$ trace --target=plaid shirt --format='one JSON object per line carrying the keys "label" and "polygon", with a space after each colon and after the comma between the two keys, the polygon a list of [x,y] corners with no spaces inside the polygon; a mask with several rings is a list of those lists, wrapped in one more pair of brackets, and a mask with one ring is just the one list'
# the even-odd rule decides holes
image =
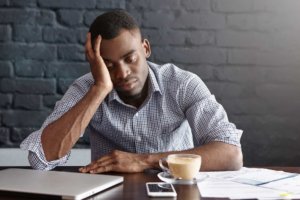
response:
{"label": "plaid shirt", "polygon": [[[185,150],[200,146],[213,141],[219,141],[233,145],[240,146],[240,138],[242,134],[241,130],[236,129],[235,125],[229,122],[224,108],[219,104],[203,82],[198,76],[192,73],[181,69],[172,64],[157,65],[148,61],[149,68],[148,85],[148,96],[142,105],[138,108],[125,104],[119,97],[115,89],[108,95],[100,105],[83,134],[88,134],[90,138],[91,150],[92,155],[91,159],[95,160],[115,149],[131,152],[142,153],[148,153]],[[49,170],[59,165],[62,165],[67,162],[70,153],[58,160],[47,162],[45,158],[41,144],[41,134],[43,130],[47,125],[56,120],[76,104],[88,91],[94,81],[90,72],[75,81],[70,87],[61,100],[56,103],[54,110],[44,123],[41,128],[28,136],[21,144],[21,148],[25,150],[29,150],[29,161],[32,167],[38,169]]]}

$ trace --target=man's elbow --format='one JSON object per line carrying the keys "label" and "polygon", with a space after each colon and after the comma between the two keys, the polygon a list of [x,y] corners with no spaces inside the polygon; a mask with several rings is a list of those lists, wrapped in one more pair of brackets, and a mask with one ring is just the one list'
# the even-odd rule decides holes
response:
{"label": "man's elbow", "polygon": [[235,147],[231,152],[230,158],[232,158],[228,160],[230,160],[229,168],[231,168],[227,170],[231,170],[233,171],[241,169],[243,166],[243,154],[241,148],[237,147]]}
{"label": "man's elbow", "polygon": [[33,169],[40,170],[47,170],[47,165],[44,164],[36,154],[36,153],[29,151],[28,156],[28,160],[30,165]]}

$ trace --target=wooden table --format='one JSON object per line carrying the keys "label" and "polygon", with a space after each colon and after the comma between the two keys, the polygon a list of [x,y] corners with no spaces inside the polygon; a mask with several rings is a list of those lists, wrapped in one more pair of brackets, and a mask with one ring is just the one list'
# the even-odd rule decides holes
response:
{"label": "wooden table", "polygon": [[[156,173],[152,171],[145,173],[135,173],[131,174],[119,173],[108,173],[115,175],[120,175],[124,177],[124,181],[123,183],[104,191],[88,198],[87,199],[93,200],[97,199],[106,200],[141,200],[145,199],[160,200],[168,200],[172,199],[183,200],[195,200],[200,199],[200,194],[197,185],[174,185],[177,193],[177,198],[149,198],[146,193],[145,183],[153,181],[160,181],[158,178]],[[52,196],[34,195],[18,193],[0,192],[0,199],[7,200],[13,200],[20,199],[24,200],[35,199],[61,199],[58,197]],[[281,170],[291,172],[300,173],[300,167],[265,167],[270,169]],[[62,171],[78,172],[78,167],[59,167],[54,170]],[[217,200],[215,199],[222,200],[219,198],[201,198],[203,200]],[[1,170],[8,167],[0,167]]]}

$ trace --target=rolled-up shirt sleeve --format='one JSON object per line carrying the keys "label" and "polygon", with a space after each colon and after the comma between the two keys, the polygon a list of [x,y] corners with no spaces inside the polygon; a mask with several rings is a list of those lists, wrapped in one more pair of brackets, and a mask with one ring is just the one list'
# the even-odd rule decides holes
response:
{"label": "rolled-up shirt sleeve", "polygon": [[68,154],[61,158],[57,160],[50,161],[50,162],[46,160],[42,146],[41,141],[41,137],[42,131],[41,129],[32,133],[21,143],[20,148],[23,150],[28,150],[28,160],[32,168],[40,170],[50,170],[60,165],[64,165],[67,161],[70,155],[70,151]]}
{"label": "rolled-up shirt sleeve", "polygon": [[[28,159],[30,164],[34,169],[45,170],[50,170],[60,165],[64,165],[67,161],[70,155],[70,152],[61,158],[56,160],[50,161],[50,162],[46,160],[42,146],[41,140],[41,136],[43,131],[45,127],[59,118],[65,113],[69,110],[84,96],[88,90],[88,84],[83,84],[79,82],[74,82],[60,101],[57,102],[53,111],[47,118],[40,129],[32,133],[19,145],[22,150],[27,150],[29,151],[28,155]],[[52,133],[55,134],[60,134],[58,133]]]}
{"label": "rolled-up shirt sleeve", "polygon": [[187,119],[191,127],[193,134],[194,145],[199,146],[208,143],[212,141],[218,141],[230,144],[241,147],[240,140],[241,136],[244,131],[237,129],[235,125],[228,120],[227,114],[225,110],[222,105],[217,102],[214,95],[212,95],[206,86],[199,77],[195,76],[190,78],[186,85],[184,85],[182,96],[184,97],[181,103],[183,105]]}

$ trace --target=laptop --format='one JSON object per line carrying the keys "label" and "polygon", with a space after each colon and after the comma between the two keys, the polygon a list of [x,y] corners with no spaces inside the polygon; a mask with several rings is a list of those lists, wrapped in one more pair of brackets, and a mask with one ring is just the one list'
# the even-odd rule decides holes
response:
{"label": "laptop", "polygon": [[79,200],[87,197],[111,187],[124,181],[123,176],[118,176],[98,174],[87,174],[71,172],[51,171],[43,171],[28,169],[9,168],[9,169],[0,170],[0,191],[18,192],[35,194],[46,195],[60,196],[64,199],[70,199]]}

